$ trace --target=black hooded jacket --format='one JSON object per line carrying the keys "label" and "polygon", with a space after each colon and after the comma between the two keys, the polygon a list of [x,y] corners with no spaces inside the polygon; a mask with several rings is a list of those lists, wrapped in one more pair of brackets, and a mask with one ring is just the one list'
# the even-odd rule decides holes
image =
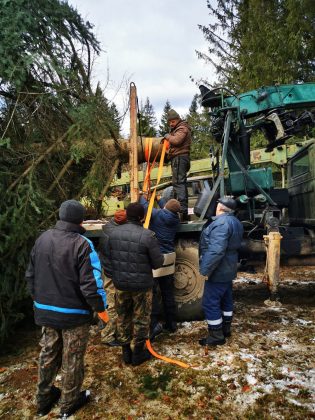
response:
{"label": "black hooded jacket", "polygon": [[99,259],[94,249],[93,243],[82,235],[85,231],[81,226],[63,221],[58,221],[55,227],[44,232],[36,241],[31,253],[30,261],[26,274],[29,289],[34,302],[35,321],[37,325],[61,329],[75,327],[91,321],[93,312],[103,312],[106,306],[106,296],[101,277],[101,268]]}

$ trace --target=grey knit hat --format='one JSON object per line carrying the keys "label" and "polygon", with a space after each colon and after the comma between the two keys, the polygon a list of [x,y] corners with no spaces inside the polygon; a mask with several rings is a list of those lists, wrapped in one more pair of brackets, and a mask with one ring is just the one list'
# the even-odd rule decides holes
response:
{"label": "grey knit hat", "polygon": [[67,200],[62,203],[59,209],[59,216],[60,220],[76,224],[79,224],[83,222],[85,214],[85,207],[79,202],[75,200]]}
{"label": "grey knit hat", "polygon": [[168,121],[176,119],[181,119],[179,115],[174,109],[171,109],[168,111],[167,118]]}

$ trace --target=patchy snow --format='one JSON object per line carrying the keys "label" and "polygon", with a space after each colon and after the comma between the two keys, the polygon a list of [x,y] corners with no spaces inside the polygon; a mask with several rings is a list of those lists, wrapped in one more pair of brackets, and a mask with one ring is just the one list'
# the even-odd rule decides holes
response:
{"label": "patchy snow", "polygon": [[[264,305],[266,294],[262,293],[265,286],[261,281],[262,273],[241,276],[237,288],[234,316],[232,326],[232,335],[223,346],[208,349],[199,345],[197,341],[208,333],[205,321],[182,322],[175,334],[160,334],[152,344],[157,353],[188,363],[192,367],[186,370],[154,358],[138,367],[126,366],[121,362],[121,348],[109,348],[101,344],[99,331],[96,326],[91,329],[91,336],[86,356],[86,371],[84,387],[91,389],[92,402],[74,415],[75,420],[101,419],[105,416],[109,419],[148,420],[154,419],[193,418],[229,420],[233,417],[238,419],[259,418],[288,420],[312,418],[315,408],[315,347],[314,302],[315,281],[308,281],[307,276],[314,276],[314,272],[298,269],[299,274],[291,267],[282,271],[283,283],[281,291],[283,299],[278,307]],[[34,398],[37,378],[38,338],[35,334],[32,344],[21,356],[6,356],[0,360],[4,370],[0,373],[0,418],[16,419],[33,418],[35,414]],[[58,418],[59,410],[56,406],[49,415],[50,419]],[[294,284],[288,284],[287,278],[294,279]],[[62,375],[58,375],[58,386]],[[19,399],[15,398],[18,389]]]}

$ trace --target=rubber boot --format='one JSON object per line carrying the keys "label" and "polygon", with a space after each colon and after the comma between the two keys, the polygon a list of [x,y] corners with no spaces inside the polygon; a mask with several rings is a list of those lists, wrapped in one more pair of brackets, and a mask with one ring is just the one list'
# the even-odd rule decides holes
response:
{"label": "rubber boot", "polygon": [[223,321],[223,333],[224,337],[231,337],[231,321]]}
{"label": "rubber boot", "polygon": [[153,342],[157,336],[163,332],[162,324],[160,323],[158,323],[151,328],[150,336],[150,340]]}
{"label": "rubber boot", "polygon": [[87,404],[90,400],[91,399],[89,390],[83,390],[85,391],[81,391],[78,398],[74,404],[66,411],[61,411],[60,414],[61,419],[66,419],[71,416],[78,410]]}
{"label": "rubber boot", "polygon": [[43,404],[39,404],[37,408],[37,415],[40,416],[44,416],[48,414],[51,410],[52,408],[59,399],[61,395],[61,390],[53,385],[51,388],[49,399],[48,401]]}
{"label": "rubber boot", "polygon": [[133,366],[137,366],[150,359],[151,357],[151,355],[147,349],[144,349],[144,342],[143,342],[136,344],[132,355],[132,364]]}
{"label": "rubber boot", "polygon": [[207,337],[200,340],[199,339],[199,344],[205,346],[214,346],[221,345],[225,344],[226,341],[224,336],[222,327],[219,329],[214,329],[216,330],[209,329],[208,331],[209,333]]}
{"label": "rubber boot", "polygon": [[127,344],[122,346],[122,356],[124,363],[128,365],[132,363],[132,354],[133,354],[131,349],[130,344]]}
{"label": "rubber boot", "polygon": [[175,321],[171,321],[167,320],[163,326],[164,329],[171,333],[175,333],[177,330],[177,323]]}

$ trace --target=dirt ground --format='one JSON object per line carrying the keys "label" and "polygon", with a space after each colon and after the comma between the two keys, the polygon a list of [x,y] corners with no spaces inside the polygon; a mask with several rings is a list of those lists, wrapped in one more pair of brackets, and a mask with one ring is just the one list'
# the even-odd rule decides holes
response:
{"label": "dirt ground", "polygon": [[[92,402],[76,414],[72,419],[195,419],[315,419],[315,328],[314,323],[315,301],[315,267],[288,267],[281,270],[282,281],[280,289],[281,304],[273,307],[267,299],[266,286],[261,282],[262,273],[239,273],[235,286],[235,313],[232,336],[224,346],[206,351],[198,343],[198,339],[206,334],[205,322],[184,322],[174,335],[161,334],[153,344],[154,349],[159,353],[187,363],[192,367],[186,369],[154,359],[138,367],[127,367],[122,364],[119,348],[109,348],[101,344],[98,327],[93,325],[86,357],[86,373],[84,386],[91,390]],[[35,412],[34,397],[36,385],[39,329],[19,334],[17,338],[18,350],[0,359],[0,419],[32,419]],[[58,406],[46,418],[58,418]]]}

